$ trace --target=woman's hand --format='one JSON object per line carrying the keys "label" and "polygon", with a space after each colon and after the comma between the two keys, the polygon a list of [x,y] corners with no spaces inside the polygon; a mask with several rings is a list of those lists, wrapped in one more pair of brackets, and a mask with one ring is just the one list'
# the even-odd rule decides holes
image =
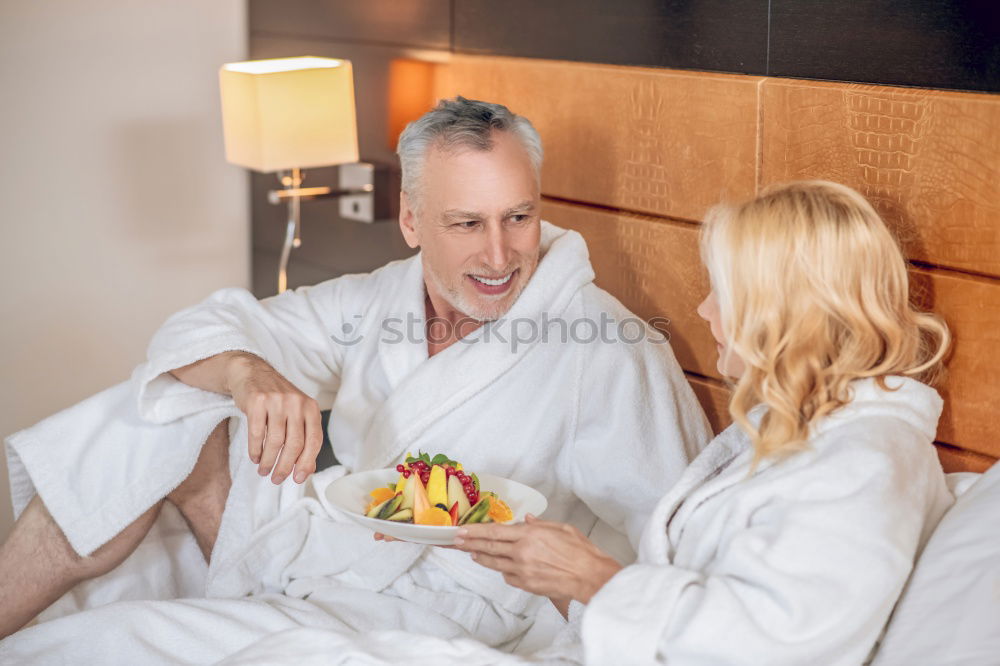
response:
{"label": "woman's hand", "polygon": [[559,602],[574,599],[585,604],[613,576],[622,568],[620,564],[595,546],[576,528],[566,524],[542,521],[529,514],[524,524],[506,525],[500,524],[468,525],[459,529],[455,544],[457,548],[471,553],[474,560],[486,567],[502,572],[507,583],[532,593],[549,597],[559,606]]}

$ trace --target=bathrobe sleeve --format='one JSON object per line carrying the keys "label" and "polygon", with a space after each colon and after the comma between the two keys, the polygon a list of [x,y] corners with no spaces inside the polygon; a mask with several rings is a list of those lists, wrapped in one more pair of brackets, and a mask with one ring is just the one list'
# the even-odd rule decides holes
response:
{"label": "bathrobe sleeve", "polygon": [[[624,568],[597,593],[584,612],[582,632],[587,664],[859,664],[864,660],[884,625],[910,570],[933,492],[933,451],[914,451],[913,432],[901,425],[894,430],[862,421],[857,428],[842,434],[844,446],[833,446],[806,465],[793,466],[787,474],[773,468],[766,496],[757,497],[738,489],[753,481],[738,481],[727,498],[705,498],[683,524],[684,538],[697,541],[683,546],[687,553],[692,547],[707,564],[695,571],[666,563],[644,562]],[[850,441],[882,436],[882,445],[867,449],[848,445]],[[924,439],[922,448],[933,449]]]}
{"label": "bathrobe sleeve", "polygon": [[351,332],[347,330],[355,319],[348,310],[353,307],[355,292],[364,289],[364,276],[346,276],[260,300],[243,288],[228,288],[214,292],[204,302],[172,315],[155,334],[148,348],[146,363],[138,367],[133,376],[138,385],[139,412],[142,417],[155,423],[163,423],[206,409],[212,409],[231,402],[231,398],[187,386],[167,372],[226,351],[246,351],[262,358],[305,393],[317,399],[322,409],[329,408],[338,389],[341,369]]}
{"label": "bathrobe sleeve", "polygon": [[674,355],[668,341],[654,329],[648,327],[608,294],[594,288],[587,301],[592,305],[586,315],[595,322],[601,320],[601,313],[608,313],[615,324],[629,319],[645,331],[642,342],[627,342],[638,336],[631,330],[612,343],[596,342],[582,345],[580,391],[576,432],[572,445],[566,453],[572,473],[571,488],[607,526],[627,536],[634,551],[637,547],[642,530],[659,500],[678,479],[686,467],[711,439],[712,433],[703,412]]}

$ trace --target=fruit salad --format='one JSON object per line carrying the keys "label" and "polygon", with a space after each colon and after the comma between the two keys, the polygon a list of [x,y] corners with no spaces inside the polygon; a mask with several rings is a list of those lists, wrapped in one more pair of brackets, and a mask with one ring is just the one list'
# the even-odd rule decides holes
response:
{"label": "fruit salad", "polygon": [[404,462],[396,466],[399,476],[397,481],[370,491],[371,501],[365,509],[366,517],[428,526],[453,526],[476,523],[507,522],[513,518],[513,513],[507,504],[494,493],[481,489],[478,477],[473,473],[467,475],[461,464],[444,454],[431,455],[419,451],[417,456],[408,454]]}

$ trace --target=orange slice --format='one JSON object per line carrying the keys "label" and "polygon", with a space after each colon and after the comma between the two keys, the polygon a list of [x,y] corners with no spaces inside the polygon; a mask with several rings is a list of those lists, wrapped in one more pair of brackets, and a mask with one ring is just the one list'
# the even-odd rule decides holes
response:
{"label": "orange slice", "polygon": [[490,507],[488,511],[489,517],[496,522],[507,522],[513,518],[513,514],[508,505],[497,497],[493,496],[490,499]]}
{"label": "orange slice", "polygon": [[366,513],[379,504],[390,498],[394,497],[395,493],[394,491],[387,487],[380,487],[370,492],[372,500],[366,508],[364,513]]}
{"label": "orange slice", "polygon": [[421,525],[440,526],[453,526],[451,515],[447,512],[437,507],[432,507],[415,515],[415,524]]}

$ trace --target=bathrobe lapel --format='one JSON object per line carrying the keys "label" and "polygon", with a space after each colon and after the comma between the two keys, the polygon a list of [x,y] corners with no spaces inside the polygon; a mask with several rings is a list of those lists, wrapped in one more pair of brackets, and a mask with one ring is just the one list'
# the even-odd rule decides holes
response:
{"label": "bathrobe lapel", "polygon": [[746,478],[742,461],[752,455],[748,437],[734,425],[721,433],[691,464],[677,483],[658,505],[651,518],[640,542],[639,553],[648,562],[670,562],[674,554],[672,544],[677,542],[677,538],[695,509],[710,498]]}
{"label": "bathrobe lapel", "polygon": [[[539,331],[545,313],[551,318],[562,314],[581,287],[592,282],[594,276],[583,239],[575,232],[560,229],[543,222],[541,245],[543,255],[529,283],[505,317],[482,327],[466,338],[431,358],[427,358],[426,341],[409,340],[393,343],[383,335],[380,339],[379,355],[391,392],[374,419],[359,455],[357,470],[386,467],[415,447],[422,434],[432,425],[466,403],[470,398],[487,389],[512,368],[523,360],[539,342],[540,336],[515,348],[511,343],[511,330],[515,319],[531,319]],[[407,275],[408,282],[391,308],[391,315],[406,322],[407,312],[424,314],[423,274],[418,256]]]}

